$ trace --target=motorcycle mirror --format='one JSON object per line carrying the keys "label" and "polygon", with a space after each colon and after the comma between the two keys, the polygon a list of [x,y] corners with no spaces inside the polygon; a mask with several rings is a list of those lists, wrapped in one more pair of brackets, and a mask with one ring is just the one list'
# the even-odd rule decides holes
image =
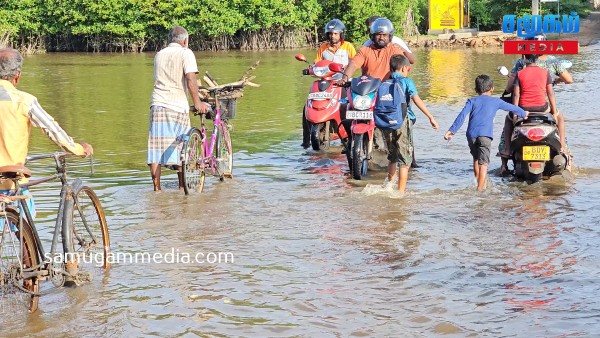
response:
{"label": "motorcycle mirror", "polygon": [[305,56],[302,54],[299,54],[295,55],[296,60],[300,61],[305,62],[306,60]]}
{"label": "motorcycle mirror", "polygon": [[330,63],[328,67],[329,67],[329,70],[337,73],[342,71],[343,69],[343,65],[338,63]]}
{"label": "motorcycle mirror", "polygon": [[502,75],[504,76],[508,76],[509,74],[509,70],[504,66],[500,66],[502,67],[498,67],[498,72]]}

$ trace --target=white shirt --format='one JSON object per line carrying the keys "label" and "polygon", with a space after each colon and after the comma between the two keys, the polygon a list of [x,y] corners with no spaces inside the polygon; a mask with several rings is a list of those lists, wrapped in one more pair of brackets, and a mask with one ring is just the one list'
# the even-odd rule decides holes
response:
{"label": "white shirt", "polygon": [[185,74],[190,73],[198,73],[195,55],[190,49],[184,47],[177,43],[170,43],[168,46],[157,53],[154,59],[154,85],[151,98],[151,106],[160,106],[180,112],[189,112],[189,105],[187,95],[187,82],[185,78]]}
{"label": "white shirt", "polygon": [[[392,40],[392,44],[393,43],[398,45],[410,53],[412,53],[412,52],[408,47],[406,43],[399,37],[397,36],[393,36]],[[369,46],[372,44],[372,40],[370,39],[363,44],[363,46]]]}

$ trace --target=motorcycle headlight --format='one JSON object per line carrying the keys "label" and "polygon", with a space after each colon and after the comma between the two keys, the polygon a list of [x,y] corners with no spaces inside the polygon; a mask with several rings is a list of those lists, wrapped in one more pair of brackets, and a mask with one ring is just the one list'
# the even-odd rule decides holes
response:
{"label": "motorcycle headlight", "polygon": [[313,73],[315,76],[322,77],[326,76],[330,71],[328,67],[313,67]]}
{"label": "motorcycle headlight", "polygon": [[372,101],[371,97],[367,95],[357,95],[353,100],[353,105],[356,110],[366,110],[370,109]]}

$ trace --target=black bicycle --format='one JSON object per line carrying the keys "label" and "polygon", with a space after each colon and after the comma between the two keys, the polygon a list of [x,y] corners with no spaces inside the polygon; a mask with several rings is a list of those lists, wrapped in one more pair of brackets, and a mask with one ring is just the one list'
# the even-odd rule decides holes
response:
{"label": "black bicycle", "polygon": [[[15,302],[23,305],[31,312],[37,311],[40,293],[40,281],[50,280],[56,288],[67,284],[79,286],[91,282],[92,270],[100,268],[104,271],[110,267],[109,255],[110,245],[108,230],[104,211],[97,196],[90,187],[84,185],[80,179],[69,181],[67,176],[66,153],[59,152],[51,154],[28,157],[27,162],[53,158],[56,164],[56,174],[30,181],[31,171],[23,166],[0,166],[0,182],[11,182],[13,186],[12,193],[8,195],[0,195],[0,302]],[[31,196],[23,195],[23,189],[54,180],[60,180],[62,187],[50,252],[45,252],[27,202]],[[62,246],[59,250],[59,240]]]}

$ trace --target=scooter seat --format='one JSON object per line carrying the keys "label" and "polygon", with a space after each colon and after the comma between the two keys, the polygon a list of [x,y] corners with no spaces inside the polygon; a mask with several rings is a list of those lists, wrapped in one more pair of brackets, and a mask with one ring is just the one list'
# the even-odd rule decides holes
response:
{"label": "scooter seat", "polygon": [[546,113],[530,112],[530,113],[526,119],[519,118],[515,123],[515,125],[528,124],[545,124],[552,125],[556,124],[556,120],[554,118],[552,114]]}

